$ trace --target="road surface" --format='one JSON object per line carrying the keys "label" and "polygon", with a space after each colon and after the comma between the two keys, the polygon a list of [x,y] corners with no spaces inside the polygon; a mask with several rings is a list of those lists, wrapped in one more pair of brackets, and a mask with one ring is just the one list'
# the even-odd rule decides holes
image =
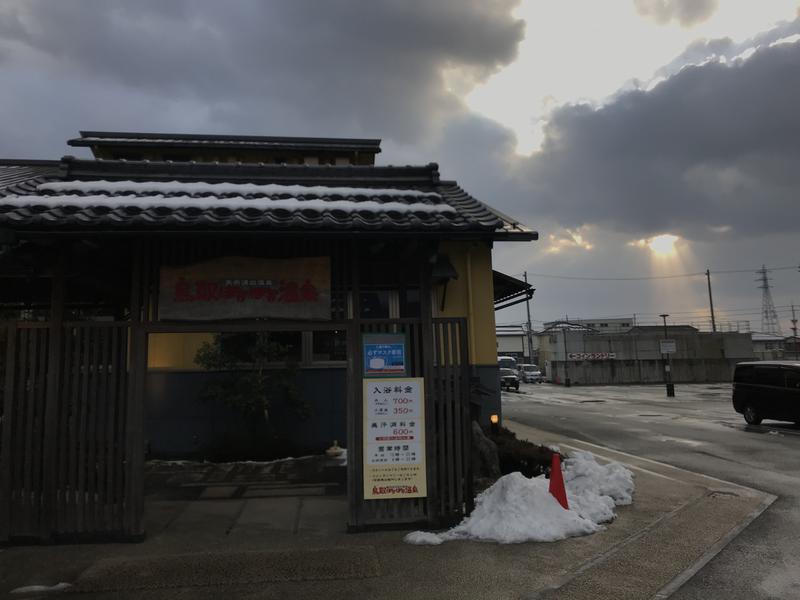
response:
{"label": "road surface", "polygon": [[720,598],[728,600],[800,599],[800,426],[767,420],[761,426],[748,426],[731,405],[731,385],[676,385],[676,397],[667,399],[664,386],[607,386],[566,388],[549,384],[522,384],[520,391],[503,393],[503,418],[565,435],[769,492],[779,497],[775,503],[673,596],[678,600]]}

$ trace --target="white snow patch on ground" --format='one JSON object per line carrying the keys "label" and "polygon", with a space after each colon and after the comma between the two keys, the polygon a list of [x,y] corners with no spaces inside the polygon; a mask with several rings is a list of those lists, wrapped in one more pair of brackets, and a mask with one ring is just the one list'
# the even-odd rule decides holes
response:
{"label": "white snow patch on ground", "polygon": [[420,531],[415,531],[408,534],[403,538],[406,543],[417,545],[439,545],[444,541],[440,535],[435,533]]}
{"label": "white snow patch on ground", "polygon": [[593,533],[601,529],[601,524],[613,520],[615,505],[631,504],[634,486],[632,473],[619,463],[599,464],[590,452],[577,452],[564,461],[564,477],[570,509],[566,511],[549,492],[549,480],[544,477],[528,478],[517,472],[503,476],[489,488],[477,496],[475,510],[456,527],[441,533],[413,532],[406,535],[403,541],[414,544],[436,544],[457,539],[492,541],[502,543],[547,542]]}
{"label": "white snow patch on ground", "polygon": [[33,585],[15,588],[9,593],[16,594],[44,593],[49,592],[62,592],[72,587],[73,585],[69,583],[62,582],[52,586],[38,585]]}

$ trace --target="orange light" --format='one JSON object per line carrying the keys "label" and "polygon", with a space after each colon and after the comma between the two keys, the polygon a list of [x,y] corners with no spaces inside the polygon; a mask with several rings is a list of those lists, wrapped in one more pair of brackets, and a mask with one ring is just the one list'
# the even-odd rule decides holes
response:
{"label": "orange light", "polygon": [[490,422],[495,425],[499,423],[499,415],[495,414],[492,414],[490,417]]}

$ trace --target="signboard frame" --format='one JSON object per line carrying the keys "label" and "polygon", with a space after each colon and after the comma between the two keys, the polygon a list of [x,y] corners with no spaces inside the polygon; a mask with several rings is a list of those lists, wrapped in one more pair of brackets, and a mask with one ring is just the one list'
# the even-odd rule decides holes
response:
{"label": "signboard frame", "polygon": [[377,500],[427,497],[426,430],[425,407],[425,383],[422,377],[397,377],[393,378],[363,378],[363,494],[365,500]]}
{"label": "signboard frame", "polygon": [[162,265],[159,274],[158,320],[163,321],[193,321],[272,318],[277,319],[331,320],[331,262],[328,256],[269,258],[228,255],[186,265]]}
{"label": "signboard frame", "polygon": [[567,353],[567,360],[584,361],[609,360],[616,360],[616,352],[578,352],[576,353]]}
{"label": "signboard frame", "polygon": [[[362,337],[362,373],[364,378],[389,378],[406,377],[408,373],[407,363],[408,357],[407,351],[408,345],[408,339],[406,333],[364,333]],[[373,361],[383,361],[383,365],[377,365]],[[386,364],[387,359],[391,364]],[[399,365],[394,361],[399,360]]]}
{"label": "signboard frame", "polygon": [[677,352],[676,341],[675,339],[660,339],[659,342],[660,354],[673,354]]}

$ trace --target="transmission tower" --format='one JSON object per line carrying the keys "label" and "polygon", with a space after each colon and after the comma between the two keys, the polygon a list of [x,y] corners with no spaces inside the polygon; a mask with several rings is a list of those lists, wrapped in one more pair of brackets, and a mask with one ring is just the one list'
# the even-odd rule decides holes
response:
{"label": "transmission tower", "polygon": [[768,333],[782,336],[781,327],[774,304],[772,299],[768,274],[769,270],[762,264],[762,268],[756,272],[760,277],[754,281],[760,282],[759,289],[762,289],[762,314],[761,329],[763,333]]}

